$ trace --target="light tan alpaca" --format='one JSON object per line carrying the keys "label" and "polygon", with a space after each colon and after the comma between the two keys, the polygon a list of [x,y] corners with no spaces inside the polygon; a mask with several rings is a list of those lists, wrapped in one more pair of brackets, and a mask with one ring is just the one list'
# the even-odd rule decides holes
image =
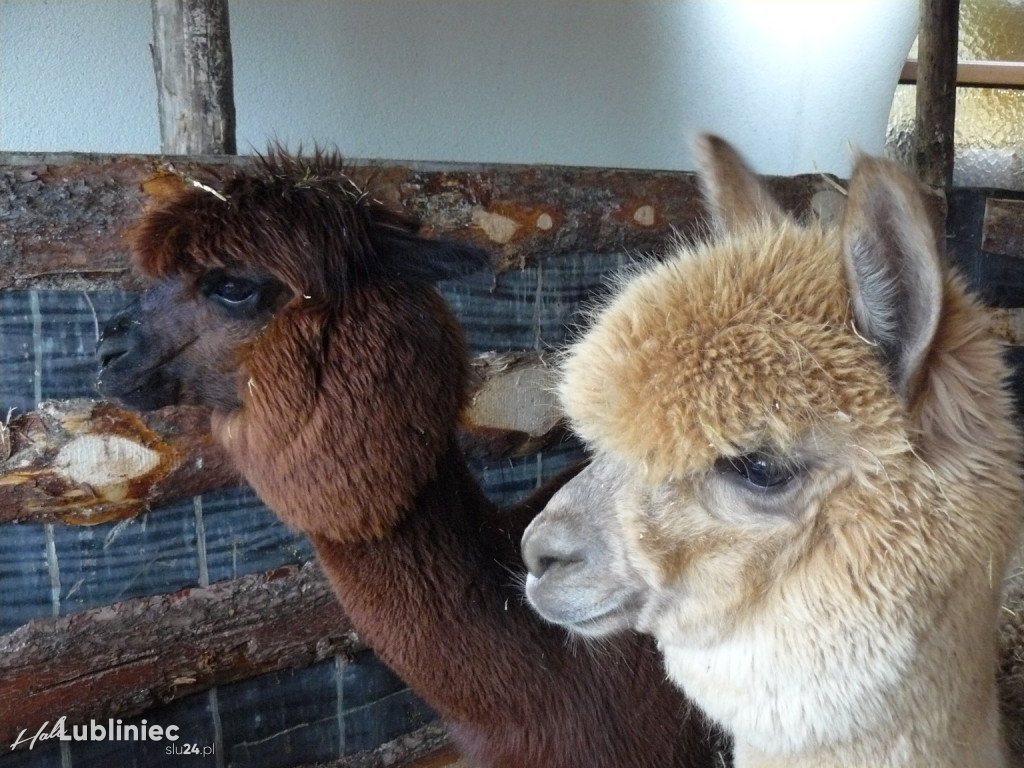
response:
{"label": "light tan alpaca", "polygon": [[735,766],[907,766],[1005,766],[996,691],[996,630],[1001,581],[1017,534],[1024,496],[1017,468],[1022,449],[1003,382],[1007,374],[981,308],[944,266],[918,187],[892,162],[862,157],[853,171],[842,225],[836,233],[789,219],[726,143],[707,136],[700,141],[701,179],[718,236],[710,243],[686,247],[627,281],[568,352],[559,392],[573,427],[595,453],[592,465],[557,494],[524,535],[528,599],[544,617],[591,637],[633,627],[657,637],[670,678],[735,738]]}

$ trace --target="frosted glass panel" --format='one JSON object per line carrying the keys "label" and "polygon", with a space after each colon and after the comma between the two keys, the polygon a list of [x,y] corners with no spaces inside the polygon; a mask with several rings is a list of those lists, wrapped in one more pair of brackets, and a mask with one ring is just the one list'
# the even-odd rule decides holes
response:
{"label": "frosted glass panel", "polygon": [[[960,88],[957,94],[957,111],[954,138],[955,147],[954,186],[998,187],[1024,191],[1024,90]],[[959,57],[962,60],[1024,61],[1024,0],[961,0]],[[909,164],[915,111],[915,86],[898,86],[894,99],[887,135],[887,150],[896,158]],[[917,57],[916,42],[909,56]]]}
{"label": "frosted glass panel", "polygon": [[960,59],[1024,61],[1024,3],[1019,0],[961,0],[961,11],[959,53]]}

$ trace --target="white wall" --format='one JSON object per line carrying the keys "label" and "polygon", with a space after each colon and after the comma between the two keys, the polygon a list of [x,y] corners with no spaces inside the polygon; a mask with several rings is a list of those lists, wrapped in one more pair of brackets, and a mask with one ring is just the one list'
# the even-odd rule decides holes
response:
{"label": "white wall", "polygon": [[[916,8],[917,0],[782,0],[791,13],[766,9],[763,0],[734,0],[740,11],[724,21],[709,18],[729,3],[715,0],[235,0],[230,4],[239,152],[264,148],[271,137],[291,145],[329,142],[351,157],[478,162],[508,162],[680,169],[692,168],[688,144],[695,131],[712,129],[735,141],[761,172],[848,171],[850,141],[879,152],[889,105],[863,107],[863,85],[847,83],[873,63],[882,62],[882,91],[889,95],[914,31],[890,20],[896,9]],[[154,153],[160,149],[150,51],[150,0],[0,0],[0,151],[59,150]],[[882,22],[852,19],[850,7],[882,7]],[[871,41],[896,35],[895,52],[882,57],[869,51]],[[740,72],[741,91],[728,96],[723,83],[729,70]],[[825,89],[809,85],[808,77],[827,68]],[[820,63],[821,50],[842,54],[829,69]],[[849,125],[849,115],[863,122],[877,141]],[[839,33],[843,45],[828,37],[828,27]],[[799,33],[799,43],[786,40],[787,31]],[[812,18],[817,28],[799,27]]]}
{"label": "white wall", "polygon": [[153,152],[159,150],[159,125],[157,120],[155,77],[148,47],[152,38],[150,0],[0,0],[0,151],[72,150],[123,152]]}

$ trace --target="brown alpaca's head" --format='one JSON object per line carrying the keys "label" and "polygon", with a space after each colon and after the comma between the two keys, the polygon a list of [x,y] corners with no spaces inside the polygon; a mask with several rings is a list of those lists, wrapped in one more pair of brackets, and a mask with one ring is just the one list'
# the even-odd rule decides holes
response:
{"label": "brown alpaca's head", "polygon": [[[417,488],[429,479],[449,439],[465,398],[467,360],[460,329],[432,284],[486,267],[488,255],[474,247],[421,237],[417,220],[376,200],[347,176],[337,155],[319,153],[308,159],[272,151],[250,168],[214,172],[163,195],[131,234],[135,266],[154,284],[141,298],[107,323],[98,349],[100,393],[145,411],[180,402],[211,407],[214,430],[246,477],[280,516],[296,527],[342,538],[380,533],[395,510],[408,505]],[[344,523],[339,498],[375,498],[379,515]]]}

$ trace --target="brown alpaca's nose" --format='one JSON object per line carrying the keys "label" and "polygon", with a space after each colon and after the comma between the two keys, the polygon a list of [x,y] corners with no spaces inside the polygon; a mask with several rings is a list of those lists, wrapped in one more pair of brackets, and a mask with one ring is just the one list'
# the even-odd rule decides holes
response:
{"label": "brown alpaca's nose", "polygon": [[110,320],[104,327],[97,346],[96,355],[101,368],[106,368],[134,348],[137,344],[135,328],[137,324],[127,313],[121,313]]}

